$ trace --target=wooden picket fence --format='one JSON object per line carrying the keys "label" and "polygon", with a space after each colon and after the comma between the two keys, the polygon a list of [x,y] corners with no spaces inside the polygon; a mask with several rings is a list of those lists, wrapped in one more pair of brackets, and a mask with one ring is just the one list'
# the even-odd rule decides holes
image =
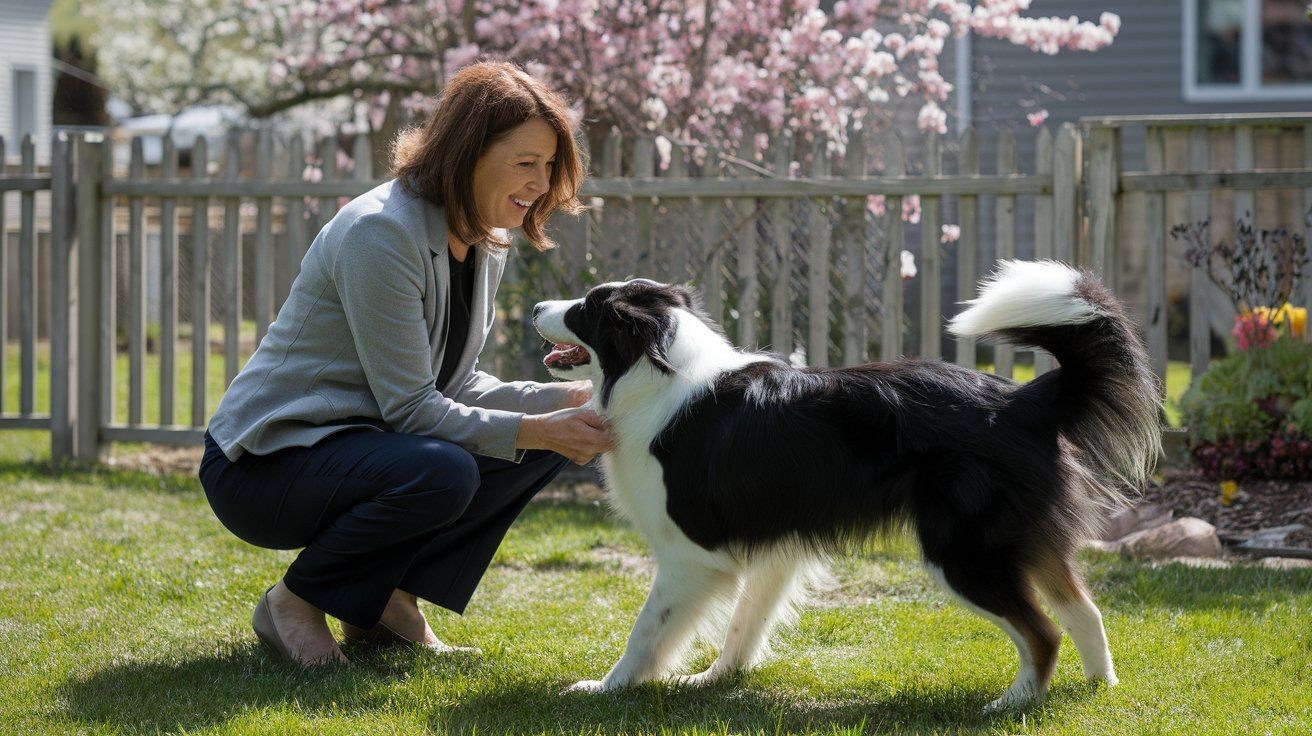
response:
{"label": "wooden picket fence", "polygon": [[[481,361],[503,376],[540,376],[541,343],[527,323],[533,302],[578,294],[594,283],[635,276],[693,283],[734,342],[796,355],[815,367],[910,355],[938,359],[947,349],[962,366],[992,358],[998,374],[1012,375],[1016,351],[943,338],[942,324],[999,257],[1054,258],[1093,267],[1115,283],[1145,281],[1146,296],[1138,302],[1155,367],[1164,377],[1167,351],[1167,274],[1186,267],[1167,261],[1170,198],[1189,196],[1191,220],[1218,213],[1208,193],[1231,190],[1235,212],[1253,211],[1270,190],[1297,190],[1302,206],[1312,209],[1312,116],[1215,116],[1204,118],[1107,118],[1035,131],[1027,173],[1018,165],[1017,139],[1006,130],[986,141],[972,130],[958,139],[855,134],[840,156],[824,145],[776,137],[763,147],[744,144],[735,155],[673,142],[666,157],[655,140],[626,141],[612,133],[592,156],[592,175],[582,192],[590,210],[580,218],[560,217],[552,229],[562,248],[547,254],[517,251],[498,295],[501,317]],[[29,140],[24,143],[21,170],[0,176],[0,195],[16,192],[21,212],[17,229],[7,225],[0,201],[0,233],[17,232],[17,294],[8,293],[10,254],[0,247],[0,386],[4,386],[10,301],[19,304],[19,402],[15,413],[0,394],[0,429],[49,429],[55,459],[95,460],[116,440],[198,444],[210,413],[211,366],[220,360],[225,387],[263,336],[294,281],[306,247],[344,201],[382,182],[369,168],[370,141],[357,135],[346,158],[335,140],[282,139],[265,131],[231,131],[216,157],[199,137],[183,162],[167,139],[158,166],[146,166],[141,138],[131,141],[126,170],[116,170],[111,143],[97,134],[56,134],[49,171],[37,172]],[[1217,309],[1196,278],[1190,292],[1190,357],[1198,371],[1210,359],[1208,311]],[[1282,155],[1280,169],[1257,166],[1252,140],[1271,131],[1300,141],[1297,161]],[[49,312],[49,411],[37,411],[38,312]],[[1122,170],[1125,130],[1146,130],[1146,169]],[[1167,142],[1183,135],[1191,141],[1188,171],[1172,170]],[[1219,135],[1234,137],[1233,162],[1207,157],[1207,142]],[[48,231],[49,283],[37,279],[38,231]],[[918,275],[902,279],[902,250],[914,250]],[[920,221],[908,224],[901,215],[918,197]],[[960,226],[957,242],[942,242],[943,224]],[[36,217],[38,197],[48,197],[49,223]],[[1052,368],[1049,356],[1035,355],[1037,372]],[[995,152],[981,166],[983,143]]]}

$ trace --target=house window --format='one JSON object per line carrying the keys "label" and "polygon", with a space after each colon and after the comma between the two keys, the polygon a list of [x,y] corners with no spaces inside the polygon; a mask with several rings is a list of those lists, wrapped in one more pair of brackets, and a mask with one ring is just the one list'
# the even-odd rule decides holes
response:
{"label": "house window", "polygon": [[1184,49],[1184,91],[1186,99],[1192,101],[1299,100],[1312,99],[1312,25],[1305,0],[1183,0],[1185,20]]}
{"label": "house window", "polygon": [[35,70],[28,68],[14,68],[12,75],[12,108],[13,139],[16,144],[21,142],[23,136],[31,134],[35,138],[37,131],[37,88]]}

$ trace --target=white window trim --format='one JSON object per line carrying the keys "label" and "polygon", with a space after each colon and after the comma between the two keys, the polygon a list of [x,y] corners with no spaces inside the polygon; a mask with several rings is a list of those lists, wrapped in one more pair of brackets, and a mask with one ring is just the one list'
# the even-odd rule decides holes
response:
{"label": "white window trim", "polygon": [[1261,80],[1261,13],[1260,0],[1243,0],[1243,24],[1241,32],[1241,57],[1240,64],[1241,80],[1239,84],[1198,84],[1197,79],[1197,0],[1182,0],[1184,23],[1184,37],[1182,46],[1183,96],[1187,102],[1204,102],[1289,101],[1312,100],[1312,83],[1292,85],[1262,85]]}
{"label": "white window trim", "polygon": [[[35,145],[39,142],[41,127],[40,101],[41,97],[41,71],[39,67],[29,63],[16,62],[10,64],[8,85],[13,85],[18,72],[28,72],[32,74],[33,90],[33,100],[35,120],[31,134]],[[12,139],[13,151],[20,151],[22,136],[17,135],[18,114],[20,102],[17,89],[10,89],[9,93],[10,101],[10,111],[9,130],[3,133],[7,140]]]}

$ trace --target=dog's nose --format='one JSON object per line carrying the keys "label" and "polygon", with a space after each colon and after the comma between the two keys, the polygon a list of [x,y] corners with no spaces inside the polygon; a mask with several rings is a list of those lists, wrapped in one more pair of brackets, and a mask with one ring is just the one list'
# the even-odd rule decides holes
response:
{"label": "dog's nose", "polygon": [[533,317],[535,321],[546,308],[543,303],[539,303],[534,306],[533,311]]}

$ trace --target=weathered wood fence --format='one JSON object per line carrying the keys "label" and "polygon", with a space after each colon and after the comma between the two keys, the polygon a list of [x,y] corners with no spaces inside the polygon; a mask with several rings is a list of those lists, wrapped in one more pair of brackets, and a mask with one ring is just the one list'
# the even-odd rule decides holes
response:
{"label": "weathered wood fence", "polygon": [[[988,140],[997,155],[981,163],[982,139],[972,130],[959,139],[854,135],[844,152],[785,138],[740,147],[736,155],[663,142],[606,137],[584,191],[590,212],[554,224],[561,250],[546,254],[517,251],[498,298],[502,316],[482,360],[506,376],[540,372],[541,343],[526,322],[532,303],[632,275],[693,282],[735,342],[797,355],[816,367],[911,355],[951,358],[966,366],[993,359],[996,372],[1010,376],[1018,358],[1010,348],[990,349],[968,340],[945,341],[941,325],[999,257],[1053,258],[1088,265],[1108,277],[1141,311],[1155,368],[1164,376],[1168,344],[1168,274],[1189,274],[1168,243],[1172,197],[1189,197],[1188,219],[1218,215],[1214,191],[1230,191],[1234,212],[1262,211],[1273,190],[1298,202],[1266,217],[1289,220],[1312,206],[1312,116],[1221,116],[1206,118],[1108,118],[1036,131],[1024,166],[1017,159],[1017,139],[1007,130]],[[20,214],[17,228],[0,218],[0,387],[7,386],[8,347],[18,349],[17,412],[0,396],[0,429],[50,429],[54,458],[96,459],[115,440],[197,444],[212,410],[211,389],[228,385],[275,317],[313,237],[344,201],[381,182],[368,167],[369,141],[357,135],[347,157],[336,140],[280,139],[266,131],[232,131],[216,156],[200,138],[182,158],[166,139],[162,161],[147,167],[140,139],[132,141],[126,167],[115,167],[111,144],[97,135],[56,135],[49,172],[36,171],[30,142],[24,142],[21,170],[0,175],[0,195],[16,193]],[[1210,357],[1209,299],[1195,275],[1189,291],[1189,356],[1197,373]],[[1253,143],[1273,134],[1297,141],[1297,155],[1279,155],[1277,166],[1259,167]],[[1126,171],[1127,131],[1144,131],[1144,169]],[[38,231],[48,231],[49,281],[37,279]],[[49,344],[49,397],[38,396],[38,362]],[[1218,135],[1234,141],[1231,162],[1206,154]],[[918,275],[903,280],[903,250],[914,251]],[[18,342],[9,346],[10,302],[18,304]],[[1187,138],[1187,166],[1176,167],[1180,136]],[[17,236],[16,275],[9,254],[10,230]],[[43,341],[36,318],[44,310],[50,327]],[[944,238],[942,225],[959,226],[959,239]],[[39,198],[47,198],[48,223],[37,216]],[[1037,372],[1051,368],[1050,357],[1034,356]]]}

